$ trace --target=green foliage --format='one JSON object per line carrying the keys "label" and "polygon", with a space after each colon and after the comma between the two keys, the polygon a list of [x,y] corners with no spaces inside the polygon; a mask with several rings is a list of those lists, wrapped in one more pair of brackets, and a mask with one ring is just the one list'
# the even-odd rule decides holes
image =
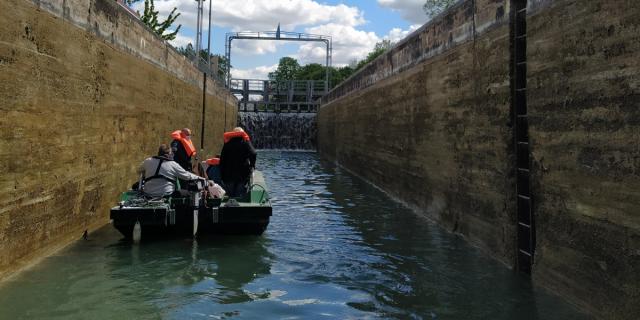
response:
{"label": "green foliage", "polygon": [[341,68],[333,69],[336,71],[332,71],[331,76],[332,82],[331,80],[332,88],[336,86],[341,83],[353,74],[356,70],[350,66],[341,67]]}
{"label": "green foliage", "polygon": [[[316,63],[312,63],[300,67],[297,72],[291,80],[320,80],[324,81],[326,78],[326,67],[320,64]],[[338,68],[330,67],[330,81],[332,88],[343,81],[351,75],[354,71],[354,69],[348,66]]]}
{"label": "green foliage", "polygon": [[[289,57],[284,57],[280,59],[278,67],[274,72],[269,73],[269,79],[278,81],[299,80],[326,80],[326,67],[317,63],[313,63],[301,66],[296,59]],[[394,44],[389,40],[384,40],[375,44],[373,51],[368,54],[366,58],[360,61],[354,61],[348,65],[340,68],[330,67],[330,79],[331,89],[345,80],[358,70],[391,48]]]}
{"label": "green foliage", "polygon": [[[218,54],[211,54],[211,58],[213,59],[217,59],[218,61],[218,70],[217,75],[219,79],[226,79],[227,71],[227,67],[228,61],[225,56]],[[202,57],[203,53],[206,58],[206,50],[201,50],[201,55]],[[231,68],[231,66],[228,67]]]}
{"label": "green foliage", "polygon": [[426,0],[425,4],[423,5],[423,9],[428,17],[432,18],[436,16],[457,2],[459,0]]}
{"label": "green foliage", "polygon": [[[227,60],[225,56],[218,54],[210,54],[210,59],[218,59],[218,70],[217,74],[218,78],[222,79],[226,79],[227,69]],[[196,57],[196,52],[192,44],[188,43],[186,47],[180,47],[176,48],[177,52],[192,60]],[[207,61],[208,53],[206,49],[201,49],[199,56],[201,60]]]}
{"label": "green foliage", "polygon": [[393,46],[393,43],[389,40],[384,40],[375,44],[373,51],[370,52],[365,59],[358,62],[355,67],[355,71],[360,69],[370,62],[374,60],[388,50]]}
{"label": "green foliage", "polygon": [[313,63],[302,66],[295,75],[295,79],[306,80],[325,80],[326,68],[318,63]]}
{"label": "green foliage", "polygon": [[[181,27],[179,24],[175,31],[169,33],[165,33],[171,26],[174,22],[180,15],[180,13],[175,14],[177,8],[174,8],[169,15],[164,21],[160,22],[158,20],[158,15],[159,11],[155,10],[154,0],[145,0],[144,12],[141,16],[141,21],[150,28],[164,40],[174,40]],[[127,0],[128,5],[141,0]]]}
{"label": "green foliage", "polygon": [[270,72],[268,76],[270,80],[282,81],[295,80],[300,79],[296,77],[302,68],[296,59],[289,57],[284,57],[280,59],[279,64],[275,72]]}
{"label": "green foliage", "polygon": [[188,43],[188,45],[184,47],[180,47],[175,49],[181,54],[185,56],[190,59],[192,59],[194,58],[196,54],[195,49],[194,49],[192,44],[190,43]]}

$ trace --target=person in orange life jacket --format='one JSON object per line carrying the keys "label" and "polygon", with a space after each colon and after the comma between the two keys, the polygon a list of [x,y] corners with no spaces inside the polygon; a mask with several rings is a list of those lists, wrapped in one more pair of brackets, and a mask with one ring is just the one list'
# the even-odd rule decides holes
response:
{"label": "person in orange life jacket", "polygon": [[224,186],[222,180],[219,166],[220,160],[220,155],[216,155],[216,157],[208,159],[205,161],[206,167],[206,171],[207,177],[211,180],[213,180],[216,184],[221,185],[224,189]]}
{"label": "person in orange life jacket", "polygon": [[191,130],[188,128],[184,128],[181,130],[177,130],[171,133],[171,137],[174,139],[171,143],[171,148],[174,155],[174,160],[184,169],[189,172],[193,172],[192,162],[191,161],[192,157],[196,155],[196,150],[191,140]]}
{"label": "person in orange life jacket", "polygon": [[204,179],[183,169],[180,165],[173,160],[173,156],[172,149],[164,143],[159,148],[157,156],[151,157],[144,160],[139,169],[139,173],[144,173],[144,184],[141,191],[154,198],[168,196],[185,196],[189,194],[186,190],[180,190],[176,191],[175,184],[178,178],[186,181]]}
{"label": "person in orange life jacket", "polygon": [[231,132],[224,133],[224,144],[221,153],[220,162],[219,166],[222,180],[224,184],[225,189],[230,197],[240,197],[247,193],[248,185],[255,165],[257,154],[250,141],[249,137],[242,128],[238,127]]}

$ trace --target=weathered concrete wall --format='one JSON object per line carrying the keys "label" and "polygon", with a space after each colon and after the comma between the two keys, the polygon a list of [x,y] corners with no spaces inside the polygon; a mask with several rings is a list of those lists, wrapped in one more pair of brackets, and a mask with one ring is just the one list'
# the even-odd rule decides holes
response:
{"label": "weathered concrete wall", "polygon": [[[475,9],[472,1],[461,3],[439,19],[425,26],[332,92],[332,100],[320,109],[318,121],[319,153],[331,158],[409,204],[418,208],[450,229],[463,234],[506,263],[511,264],[515,252],[513,188],[510,154],[511,129],[506,125],[509,121],[509,50],[508,1],[488,1],[478,1]],[[477,32],[481,25],[483,32]]]}
{"label": "weathered concrete wall", "polygon": [[[154,154],[159,144],[170,142],[169,131],[186,126],[195,129],[195,139],[199,143],[202,111],[202,73],[115,3],[108,0],[42,0],[38,1],[2,0],[0,6],[0,163],[0,278],[81,236],[85,229],[91,230],[108,222],[109,208],[117,198],[118,193],[135,181],[135,169],[146,156]],[[208,84],[205,126],[205,153],[214,154],[219,151],[223,129],[233,127],[237,120],[236,99],[222,88]]]}
{"label": "weathered concrete wall", "polygon": [[530,133],[534,163],[532,176],[538,247],[534,269],[535,279],[559,292],[604,318],[637,319],[640,315],[640,1],[538,1],[532,3],[528,23],[528,105],[530,117]]}
{"label": "weathered concrete wall", "polygon": [[[609,1],[529,0],[527,36],[528,94],[533,166],[532,185],[537,244],[533,274],[536,282],[554,290],[601,318],[634,319],[640,312],[640,159],[640,2],[620,0]],[[334,160],[490,252],[509,265],[514,265],[516,242],[514,158],[510,109],[510,74],[509,20],[510,4],[508,0],[471,0],[463,2],[419,30],[330,93],[319,112],[318,125],[318,149],[322,155]]]}

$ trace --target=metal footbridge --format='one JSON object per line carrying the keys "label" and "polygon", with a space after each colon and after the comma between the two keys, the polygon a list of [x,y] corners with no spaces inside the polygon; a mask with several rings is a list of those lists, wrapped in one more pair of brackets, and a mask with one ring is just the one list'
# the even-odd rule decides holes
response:
{"label": "metal footbridge", "polygon": [[[330,87],[330,69],[332,61],[332,40],[330,36],[292,32],[280,31],[279,25],[277,31],[251,32],[232,32],[226,34],[225,45],[225,54],[227,62],[226,78],[227,86],[239,99],[239,111],[292,112],[316,112],[320,103],[320,98],[328,92]],[[232,46],[233,40],[299,41],[310,42],[321,42],[326,45],[325,72],[325,80],[303,80],[283,81],[279,82],[271,80],[247,79],[232,79],[231,70]]]}

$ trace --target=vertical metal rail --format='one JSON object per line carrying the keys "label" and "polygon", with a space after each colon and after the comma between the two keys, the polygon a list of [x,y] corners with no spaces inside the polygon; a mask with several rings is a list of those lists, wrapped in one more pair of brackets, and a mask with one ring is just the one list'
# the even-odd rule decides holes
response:
{"label": "vertical metal rail", "polygon": [[330,83],[331,72],[332,54],[332,39],[329,39],[325,41],[326,45],[326,60],[325,81],[325,94],[328,93],[330,88],[331,88]]}
{"label": "vertical metal rail", "polygon": [[[209,7],[208,35],[207,54],[207,72],[204,73],[203,88],[203,97],[202,112],[201,131],[200,133],[201,137],[200,144],[200,154],[203,155],[204,148],[205,126],[206,99],[207,81],[207,75],[211,73],[211,56],[210,52],[211,36],[211,22],[212,4],[212,0],[210,0]],[[200,1],[201,4],[204,1]]]}
{"label": "vertical metal rail", "polygon": [[226,68],[226,74],[227,80],[226,82],[227,88],[231,88],[231,75],[230,71],[231,65],[231,50],[232,42],[233,38],[229,35],[231,34],[226,34],[225,39],[225,46]]}
{"label": "vertical metal rail", "polygon": [[526,30],[527,0],[511,0],[512,9],[511,18],[511,34],[512,38],[511,45],[511,72],[512,76],[511,83],[512,112],[514,129],[514,142],[516,161],[516,194],[517,200],[516,204],[517,216],[517,269],[523,272],[531,273],[535,249],[535,226],[532,211],[532,198],[530,184],[530,145],[528,129],[527,94],[527,62],[526,58],[527,36]]}
{"label": "vertical metal rail", "polygon": [[197,13],[197,21],[196,42],[196,54],[195,61],[199,61],[199,55],[201,48],[202,27],[203,11],[203,1],[205,0],[195,0],[198,2]]}

